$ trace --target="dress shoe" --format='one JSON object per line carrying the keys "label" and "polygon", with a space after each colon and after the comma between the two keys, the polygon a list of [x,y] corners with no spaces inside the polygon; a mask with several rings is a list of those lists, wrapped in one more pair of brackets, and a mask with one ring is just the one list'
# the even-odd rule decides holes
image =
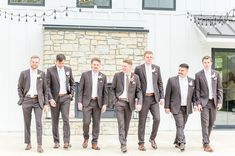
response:
{"label": "dress shoe", "polygon": [[121,152],[126,153],[127,152],[127,148],[126,145],[121,145]]}
{"label": "dress shoe", "polygon": [[59,143],[55,143],[53,148],[56,149],[60,147],[60,144]]}
{"label": "dress shoe", "polygon": [[156,140],[151,140],[150,138],[149,142],[150,142],[153,149],[157,149],[157,145],[155,141]]}
{"label": "dress shoe", "polygon": [[82,145],[83,148],[87,148],[88,144],[88,139],[85,139]]}
{"label": "dress shoe", "polygon": [[96,143],[92,143],[92,149],[96,150],[100,150],[100,146],[99,148]]}
{"label": "dress shoe", "polygon": [[139,144],[138,150],[139,149],[141,151],[146,151],[146,147],[145,149],[144,143],[143,143]]}
{"label": "dress shoe", "polygon": [[67,143],[65,143],[63,148],[66,149],[71,148],[73,146],[71,144]]}
{"label": "dress shoe", "polygon": [[43,153],[44,150],[43,149],[41,145],[38,145],[37,150],[38,153]]}
{"label": "dress shoe", "polygon": [[179,142],[178,144],[177,142],[175,145],[175,148],[179,148],[180,146]]}
{"label": "dress shoe", "polygon": [[209,152],[213,152],[213,150],[210,145],[205,145],[204,147],[204,151]]}
{"label": "dress shoe", "polygon": [[26,148],[25,149],[25,150],[29,150],[33,148],[32,147],[31,144],[27,144]]}
{"label": "dress shoe", "polygon": [[185,151],[185,144],[183,143],[181,143],[179,147],[180,151],[183,152]]}

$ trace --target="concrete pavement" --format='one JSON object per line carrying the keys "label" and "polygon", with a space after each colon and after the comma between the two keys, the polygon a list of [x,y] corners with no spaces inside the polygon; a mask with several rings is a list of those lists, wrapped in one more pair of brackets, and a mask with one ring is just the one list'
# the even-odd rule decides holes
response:
{"label": "concrete pavement", "polygon": [[[23,133],[0,133],[0,152],[2,156],[8,155],[11,156],[30,156],[34,155],[53,156],[78,156],[76,155],[85,156],[118,156],[122,155],[129,156],[148,156],[152,155],[163,156],[222,156],[226,154],[227,156],[231,156],[235,155],[234,153],[235,143],[235,130],[213,130],[211,140],[211,146],[216,150],[212,153],[208,153],[203,151],[201,141],[201,131],[186,131],[186,139],[187,143],[185,152],[181,152],[172,145],[175,135],[175,131],[160,131],[156,140],[159,148],[156,150],[152,149],[149,142],[146,142],[147,151],[138,151],[137,136],[135,135],[129,135],[127,144],[128,152],[124,154],[120,152],[120,146],[119,141],[117,135],[101,135],[99,139],[99,147],[102,149],[99,151],[92,150],[90,143],[87,149],[83,149],[82,146],[83,139],[82,136],[71,136],[71,140],[72,148],[68,150],[63,150],[63,143],[59,149],[52,149],[53,145],[52,136],[43,136],[43,143],[44,153],[40,154],[36,152],[36,135],[34,132],[32,135],[32,142],[33,148],[29,151],[24,151],[25,145],[23,142]],[[146,136],[146,141],[147,141],[149,136]]]}

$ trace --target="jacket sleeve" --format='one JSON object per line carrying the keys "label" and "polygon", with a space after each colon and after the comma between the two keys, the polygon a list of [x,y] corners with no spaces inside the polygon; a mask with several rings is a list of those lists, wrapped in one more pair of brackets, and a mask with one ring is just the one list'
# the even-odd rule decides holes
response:
{"label": "jacket sleeve", "polygon": [[140,80],[138,75],[136,75],[137,80],[135,81],[137,81],[136,92],[136,98],[138,98],[138,104],[141,104],[142,106],[143,100],[143,96],[141,87]]}
{"label": "jacket sleeve", "polygon": [[117,79],[117,75],[115,74],[113,78],[112,84],[112,88],[111,92],[112,98],[114,100],[112,100],[115,105],[116,103],[118,100],[118,98],[116,97],[116,93]]}
{"label": "jacket sleeve", "polygon": [[158,77],[158,83],[159,91],[160,99],[164,99],[164,89],[161,75],[160,67],[157,69],[159,70]]}
{"label": "jacket sleeve", "polygon": [[70,67],[70,77],[69,81],[70,89],[70,93],[72,97],[73,100],[75,89],[75,85],[74,78],[72,73],[72,69]]}
{"label": "jacket sleeve", "polygon": [[103,105],[108,105],[108,91],[107,80],[107,76],[105,76],[104,79],[103,93]]}
{"label": "jacket sleeve", "polygon": [[169,108],[170,110],[171,104],[170,105],[171,94],[172,89],[171,84],[171,79],[169,78],[166,86],[165,97],[165,103],[164,108]]}
{"label": "jacket sleeve", "polygon": [[46,78],[47,82],[48,96],[48,100],[54,99],[53,98],[51,90],[51,73],[49,69],[47,69]]}
{"label": "jacket sleeve", "polygon": [[200,96],[200,91],[201,89],[200,84],[200,80],[198,74],[196,74],[195,77],[195,99],[196,105],[200,105],[199,104],[201,105]]}
{"label": "jacket sleeve", "polygon": [[217,73],[218,77],[217,75],[217,104],[223,104],[223,90],[221,77],[219,73]]}
{"label": "jacket sleeve", "polygon": [[78,103],[82,103],[83,99],[83,93],[85,85],[85,77],[84,72],[81,76],[79,85],[78,94]]}
{"label": "jacket sleeve", "polygon": [[18,87],[17,88],[18,92],[19,100],[17,103],[18,105],[22,105],[23,100],[24,96],[24,90],[23,86],[24,80],[24,76],[23,72],[21,72],[18,82]]}
{"label": "jacket sleeve", "polygon": [[45,74],[43,71],[43,89],[44,101],[44,105],[48,105],[49,104],[48,99],[48,90],[47,79]]}

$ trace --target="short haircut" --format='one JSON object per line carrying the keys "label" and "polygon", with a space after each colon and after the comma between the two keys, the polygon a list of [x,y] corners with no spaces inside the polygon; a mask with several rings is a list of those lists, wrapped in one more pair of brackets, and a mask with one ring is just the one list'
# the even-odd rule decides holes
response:
{"label": "short haircut", "polygon": [[56,61],[63,62],[61,61],[66,60],[66,58],[64,54],[57,54],[56,57]]}
{"label": "short haircut", "polygon": [[126,64],[132,65],[132,60],[130,59],[125,59],[124,58],[123,63],[128,63]]}
{"label": "short haircut", "polygon": [[91,60],[91,64],[95,61],[99,62],[100,64],[101,62],[101,60],[97,57],[93,57]]}
{"label": "short haircut", "polygon": [[30,60],[31,58],[31,60],[34,59],[39,59],[40,60],[39,56],[35,55],[31,56]]}
{"label": "short haircut", "polygon": [[179,67],[189,69],[189,65],[185,63],[183,63],[179,65]]}
{"label": "short haircut", "polygon": [[210,56],[204,56],[202,59],[202,63],[205,59],[206,60],[210,59],[211,63],[212,61],[212,57]]}
{"label": "short haircut", "polygon": [[153,56],[153,52],[151,51],[145,51],[144,53],[144,57],[148,54],[152,54]]}

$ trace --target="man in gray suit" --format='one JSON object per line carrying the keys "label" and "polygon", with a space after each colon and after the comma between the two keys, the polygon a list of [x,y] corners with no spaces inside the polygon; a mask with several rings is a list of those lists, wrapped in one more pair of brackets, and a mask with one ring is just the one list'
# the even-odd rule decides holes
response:
{"label": "man in gray suit", "polygon": [[83,148],[87,148],[88,144],[89,134],[89,128],[92,117],[92,149],[96,150],[100,150],[100,147],[97,146],[98,138],[99,137],[100,125],[101,111],[102,113],[106,111],[106,107],[108,102],[107,83],[106,75],[100,72],[101,62],[99,58],[94,57],[91,61],[91,66],[92,70],[82,73],[80,81],[78,97],[78,106],[79,110],[83,111],[83,135],[84,137]]}
{"label": "man in gray suit", "polygon": [[127,148],[126,144],[127,140],[127,136],[129,128],[132,112],[135,108],[138,112],[139,111],[141,110],[142,102],[142,94],[140,86],[139,76],[131,72],[132,65],[132,61],[128,59],[127,59],[123,61],[122,68],[122,72],[119,72],[115,74],[113,79],[112,86],[113,102],[114,100],[116,114],[118,122],[119,139],[121,146],[121,150],[123,153],[127,152]]}
{"label": "man in gray suit", "polygon": [[71,68],[64,65],[66,59],[64,55],[63,54],[60,54],[56,55],[56,65],[51,67],[47,69],[47,74],[48,92],[48,96],[51,108],[52,126],[52,130],[54,142],[54,148],[60,148],[59,127],[58,129],[60,112],[61,112],[62,117],[63,121],[63,131],[64,149],[67,149],[71,147],[70,140],[70,130],[69,117],[70,103],[73,97],[74,93],[74,79],[73,77]]}
{"label": "man in gray suit", "polygon": [[30,69],[21,72],[18,83],[18,94],[20,99],[19,100],[17,104],[22,105],[24,120],[24,126],[25,142],[27,145],[25,149],[25,150],[29,150],[32,148],[31,141],[31,132],[30,128],[31,124],[31,118],[32,110],[34,110],[35,117],[36,121],[37,143],[38,144],[37,148],[37,152],[41,153],[43,152],[42,145],[42,111],[46,112],[48,108],[47,87],[46,79],[45,74],[44,72],[38,69],[40,58],[37,56],[32,56],[30,60]]}
{"label": "man in gray suit", "polygon": [[212,59],[210,56],[206,56],[202,58],[202,62],[204,69],[195,74],[196,92],[196,103],[198,107],[198,109],[201,113],[201,119],[202,133],[203,141],[202,139],[204,151],[209,152],[213,152],[213,150],[210,145],[210,135],[216,118],[216,114],[217,108],[219,111],[222,107],[223,97],[223,90],[221,78],[219,72],[215,71],[216,70],[211,69],[212,63]]}
{"label": "man in gray suit", "polygon": [[140,79],[143,97],[143,105],[142,109],[139,113],[138,137],[139,141],[139,145],[138,149],[142,151],[146,151],[144,144],[145,129],[146,121],[148,115],[149,109],[153,117],[152,131],[150,137],[149,142],[150,142],[153,149],[157,149],[157,145],[155,141],[160,121],[159,100],[161,105],[165,104],[164,103],[164,97],[163,84],[161,76],[160,67],[156,65],[152,64],[153,58],[153,54],[151,51],[147,51],[144,53],[144,57],[145,63],[141,65],[136,67],[134,73],[138,75]]}
{"label": "man in gray suit", "polygon": [[[178,76],[173,77],[169,78],[167,83],[165,97],[165,112],[168,113],[172,113],[174,117],[176,126],[176,137],[174,142],[175,146],[175,147],[180,149],[180,151],[184,151],[186,142],[184,132],[185,125],[187,121],[189,114],[191,114],[195,100],[195,84],[194,79],[191,78],[187,76],[189,66],[186,64],[180,64],[178,72]],[[196,110],[196,105],[195,108]]]}

